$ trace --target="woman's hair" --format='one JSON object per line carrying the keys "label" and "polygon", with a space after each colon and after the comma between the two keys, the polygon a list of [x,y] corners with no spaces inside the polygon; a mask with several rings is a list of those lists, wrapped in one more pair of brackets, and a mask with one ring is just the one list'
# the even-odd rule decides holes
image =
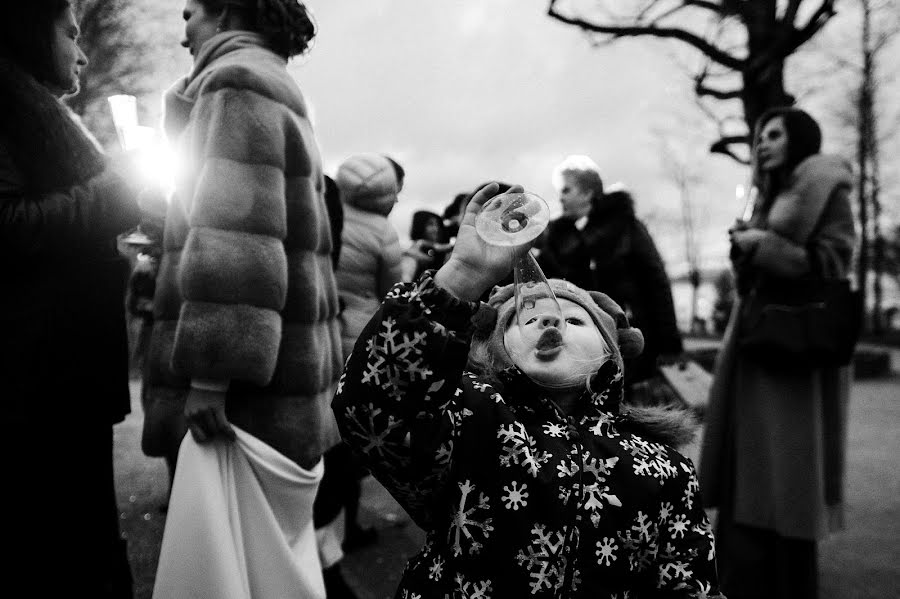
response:
{"label": "woman's hair", "polygon": [[54,23],[70,5],[69,0],[20,0],[3,7],[3,18],[0,22],[0,54],[13,61],[39,81],[44,82],[50,81],[56,76],[53,63]]}
{"label": "woman's hair", "polygon": [[570,155],[561,163],[554,168],[551,179],[555,189],[562,189],[565,175],[571,175],[582,189],[595,192],[593,198],[598,199],[604,195],[604,189],[599,167],[590,157],[582,155]]}
{"label": "woman's hair", "polygon": [[305,5],[297,0],[197,0],[211,14],[219,14],[224,10],[234,11],[246,19],[246,25],[249,29],[262,35],[269,43],[274,51],[287,58],[302,54],[308,50],[311,40],[316,36],[316,27]]}
{"label": "woman's hair", "polygon": [[768,110],[759,117],[756,124],[753,141],[754,155],[756,151],[759,138],[762,130],[768,122],[777,117],[782,118],[787,136],[787,149],[785,163],[779,169],[780,173],[761,173],[754,161],[754,180],[760,188],[764,196],[770,199],[777,193],[778,187],[783,181],[785,176],[794,170],[797,165],[809,156],[819,153],[821,149],[822,137],[821,128],[815,119],[803,110],[792,107],[776,107]]}
{"label": "woman's hair", "polygon": [[412,217],[410,232],[410,240],[416,240],[423,239],[425,234],[426,227],[431,220],[437,223],[439,231],[438,242],[442,243],[446,242],[445,228],[441,216],[432,212],[424,210],[420,210],[415,212]]}

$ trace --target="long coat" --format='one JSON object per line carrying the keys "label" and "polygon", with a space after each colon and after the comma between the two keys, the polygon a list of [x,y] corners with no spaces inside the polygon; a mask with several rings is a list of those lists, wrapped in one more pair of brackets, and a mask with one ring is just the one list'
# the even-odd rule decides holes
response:
{"label": "long coat", "polygon": [[563,278],[580,287],[605,293],[626,310],[632,323],[644,333],[645,346],[642,354],[627,364],[626,375],[629,383],[645,380],[655,374],[656,360],[660,354],[679,354],[683,349],[681,335],[677,326],[670,282],[662,259],[646,227],[635,215],[632,198],[627,192],[617,191],[596,199],[583,229],[579,230],[572,218],[563,217],[551,222],[540,246],[541,251],[538,260],[547,277]]}
{"label": "long coat", "polygon": [[[344,439],[427,533],[425,547],[407,564],[397,597],[570,598],[667,597],[687,599],[718,596],[712,534],[697,494],[697,482],[691,462],[666,443],[669,434],[654,436],[620,408],[623,378],[618,350],[598,370],[572,414],[563,414],[550,397],[515,367],[488,378],[465,371],[478,304],[459,301],[425,275],[417,282],[396,285],[362,334],[349,359],[333,406]],[[611,349],[617,346],[613,319],[601,333]]]}
{"label": "long coat", "polygon": [[[741,298],[735,304],[715,368],[714,382],[710,392],[706,432],[701,452],[700,481],[705,505],[733,512],[734,522],[773,531],[782,536],[813,540],[842,525],[846,417],[850,378],[849,367],[809,371],[773,372],[739,355]],[[846,277],[855,241],[854,222],[849,200],[850,172],[845,163],[833,157],[814,155],[797,166],[786,190],[777,196],[768,209],[755,213],[749,225],[767,230],[754,255],[748,268],[781,276],[800,276],[809,271],[825,276]]]}
{"label": "long coat", "polygon": [[[116,236],[139,223],[136,190],[109,168],[97,144],[68,111],[45,87],[14,65],[0,58],[0,387],[3,421],[2,447],[6,485],[5,506],[9,513],[2,536],[13,550],[4,567],[45,596],[62,596],[77,588],[90,596],[106,595],[103,589],[125,589],[130,583],[126,549],[119,535],[114,497],[113,454],[113,423],[121,421],[130,409],[124,296],[129,262],[116,251]],[[91,550],[77,549],[48,569],[48,550],[54,539],[68,539]],[[58,515],[62,496],[66,513]]]}
{"label": "long coat", "polygon": [[183,164],[167,214],[152,333],[145,375],[151,416],[155,405],[163,416],[156,430],[145,431],[145,436],[171,436],[172,429],[184,433],[180,410],[192,381],[228,382],[226,413],[231,421],[304,467],[311,467],[338,437],[328,406],[342,363],[337,315],[338,299],[330,253],[332,245],[320,157],[304,98],[286,70],[286,60],[266,47],[261,36],[247,32],[219,33],[202,47],[192,72],[166,95],[165,128],[170,138],[176,139]]}

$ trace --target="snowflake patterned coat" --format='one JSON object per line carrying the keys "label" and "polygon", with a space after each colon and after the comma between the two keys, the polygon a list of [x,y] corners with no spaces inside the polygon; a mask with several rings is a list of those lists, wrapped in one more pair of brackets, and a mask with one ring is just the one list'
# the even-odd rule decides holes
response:
{"label": "snowflake patterned coat", "polygon": [[333,406],[344,439],[428,535],[425,546],[408,564],[396,596],[404,599],[451,598],[570,597],[613,598],[718,596],[712,533],[698,496],[698,484],[691,462],[666,444],[638,435],[636,422],[618,409],[622,393],[620,359],[607,361],[595,374],[578,411],[567,416],[529,379],[515,368],[504,371],[491,383],[465,370],[478,304],[461,302],[439,288],[427,274],[417,282],[396,285],[364,331],[348,361]]}

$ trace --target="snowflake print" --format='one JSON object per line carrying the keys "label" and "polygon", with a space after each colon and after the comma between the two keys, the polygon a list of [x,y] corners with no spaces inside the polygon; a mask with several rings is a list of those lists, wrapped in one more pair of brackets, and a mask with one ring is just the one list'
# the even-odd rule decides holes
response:
{"label": "snowflake print", "polygon": [[699,490],[699,483],[696,476],[693,472],[690,472],[690,476],[682,499],[686,506],[689,510],[693,508],[693,501],[694,497]]}
{"label": "snowflake print", "polygon": [[601,541],[597,541],[596,545],[597,547],[596,555],[598,558],[598,563],[602,565],[610,566],[612,562],[617,559],[615,552],[618,548],[618,546],[613,538],[605,537]]}
{"label": "snowflake print", "polygon": [[565,535],[565,530],[546,532],[546,526],[542,524],[535,524],[531,531],[533,539],[529,546],[524,550],[520,550],[516,558],[520,566],[524,566],[533,580],[529,583],[532,594],[538,594],[543,588],[557,590],[563,585],[566,560],[564,555]]}
{"label": "snowflake print", "polygon": [[367,343],[368,359],[362,379],[362,384],[371,384],[389,392],[392,398],[399,401],[408,385],[417,378],[423,381],[433,373],[427,366],[423,366],[422,350],[427,336],[425,332],[415,331],[410,334],[395,329],[396,319],[389,317],[382,321],[381,329],[376,336],[369,338]]}
{"label": "snowflake print", "polygon": [[633,469],[635,474],[664,480],[677,475],[677,470],[669,460],[667,450],[663,445],[646,441],[638,437],[633,437],[629,439],[620,441],[620,445],[626,450],[630,452],[634,459]]}
{"label": "snowflake print", "polygon": [[463,599],[490,599],[492,588],[492,584],[490,579],[483,581],[466,581],[462,573],[457,573],[454,579],[457,584],[457,589]]}
{"label": "snowflake print", "polygon": [[661,566],[659,570],[659,575],[657,587],[661,589],[667,586],[674,587],[673,583],[688,580],[692,577],[693,572],[688,569],[688,564],[677,561],[667,563]]}
{"label": "snowflake print", "polygon": [[597,417],[597,421],[588,429],[592,434],[598,437],[616,437],[620,434],[614,429],[614,420],[613,416],[605,412],[601,412]]}
{"label": "snowflake print", "polygon": [[437,556],[432,560],[432,564],[429,568],[429,578],[436,581],[440,580],[442,575],[444,562],[441,556]]}
{"label": "snowflake print", "polygon": [[360,450],[367,454],[374,452],[380,455],[380,459],[387,461],[396,460],[401,457],[394,447],[396,446],[387,440],[395,429],[399,429],[403,426],[402,422],[392,415],[388,415],[385,423],[380,417],[383,412],[382,408],[378,408],[370,402],[364,409],[358,411],[357,406],[348,406],[345,411],[347,418],[348,434],[365,442],[360,446]]}
{"label": "snowflake print", "polygon": [[538,450],[534,438],[527,433],[523,425],[517,421],[507,426],[501,426],[497,433],[502,445],[502,454],[500,458],[501,465],[508,467],[513,464],[524,466],[528,473],[536,478],[543,463],[547,462],[550,456],[548,452]]}
{"label": "snowflake print", "polygon": [[675,517],[674,522],[671,522],[668,528],[671,535],[675,538],[684,538],[684,535],[687,530],[690,523],[686,515],[680,514]]}
{"label": "snowflake print", "polygon": [[516,511],[521,507],[525,507],[527,504],[527,498],[529,494],[527,490],[527,484],[522,483],[521,487],[517,487],[518,482],[512,481],[511,486],[504,486],[503,488],[507,494],[502,496],[506,509],[512,509]]}
{"label": "snowflake print", "polygon": [[[469,545],[468,552],[471,556],[479,553],[483,545],[483,541],[487,539],[493,530],[492,518],[487,518],[481,522],[476,518],[490,513],[489,497],[483,493],[479,494],[477,502],[474,501],[475,485],[468,480],[459,484],[461,495],[457,512],[450,525],[449,536],[453,542],[453,552],[456,557],[463,553],[463,540],[467,540]],[[469,508],[469,494],[473,495],[472,504]]]}
{"label": "snowflake print", "polygon": [[418,593],[414,593],[408,590],[409,589],[404,589],[403,592],[402,599],[422,599],[422,595]]}
{"label": "snowflake print", "polygon": [[658,551],[658,530],[656,524],[640,510],[632,526],[619,534],[619,539],[622,543],[629,561],[629,567],[631,571],[642,572],[651,566],[656,559]]}
{"label": "snowflake print", "polygon": [[668,520],[673,511],[673,505],[669,502],[664,502],[660,507],[660,511],[658,521],[661,522]]}
{"label": "snowflake print", "polygon": [[584,486],[583,491],[587,497],[582,508],[590,514],[590,518],[594,526],[598,526],[601,519],[601,511],[605,504],[621,508],[622,504],[617,496],[610,493],[609,487],[605,483],[608,476],[618,461],[619,457],[612,457],[604,460],[591,457],[589,452],[585,452],[583,456],[584,468]]}
{"label": "snowflake print", "polygon": [[568,431],[565,426],[557,423],[545,423],[543,426],[545,434],[551,437],[558,438],[564,438],[568,439],[569,435]]}

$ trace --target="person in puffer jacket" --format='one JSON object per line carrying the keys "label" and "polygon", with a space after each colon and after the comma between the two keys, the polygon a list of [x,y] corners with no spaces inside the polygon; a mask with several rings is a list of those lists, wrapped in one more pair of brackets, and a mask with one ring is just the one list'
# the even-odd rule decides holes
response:
{"label": "person in puffer jacket", "polygon": [[[674,448],[690,440],[693,424],[686,412],[672,409],[622,406],[623,357],[639,354],[644,342],[639,330],[630,327],[622,309],[607,296],[558,280],[550,280],[567,324],[561,333],[558,319],[544,309],[545,296],[537,300],[538,316],[523,325],[543,329],[533,344],[516,324],[513,286],[496,289],[487,305],[474,301],[507,273],[530,244],[511,249],[488,246],[474,231],[475,216],[499,188],[493,182],[480,190],[467,207],[453,253],[440,271],[428,271],[417,281],[395,285],[365,329],[348,360],[332,405],[343,438],[428,535],[423,549],[407,565],[396,597],[550,598],[719,597],[712,529],[700,504],[694,466]],[[508,353],[523,357],[512,363]]]}
{"label": "person in puffer jacket", "polygon": [[402,253],[397,232],[387,218],[397,201],[401,185],[395,168],[388,157],[379,154],[369,153],[351,156],[340,165],[335,180],[340,192],[344,210],[344,223],[341,254],[336,274],[339,294],[343,307],[341,315],[341,333],[344,356],[348,355],[362,329],[378,308],[382,298],[392,285],[400,281]]}

